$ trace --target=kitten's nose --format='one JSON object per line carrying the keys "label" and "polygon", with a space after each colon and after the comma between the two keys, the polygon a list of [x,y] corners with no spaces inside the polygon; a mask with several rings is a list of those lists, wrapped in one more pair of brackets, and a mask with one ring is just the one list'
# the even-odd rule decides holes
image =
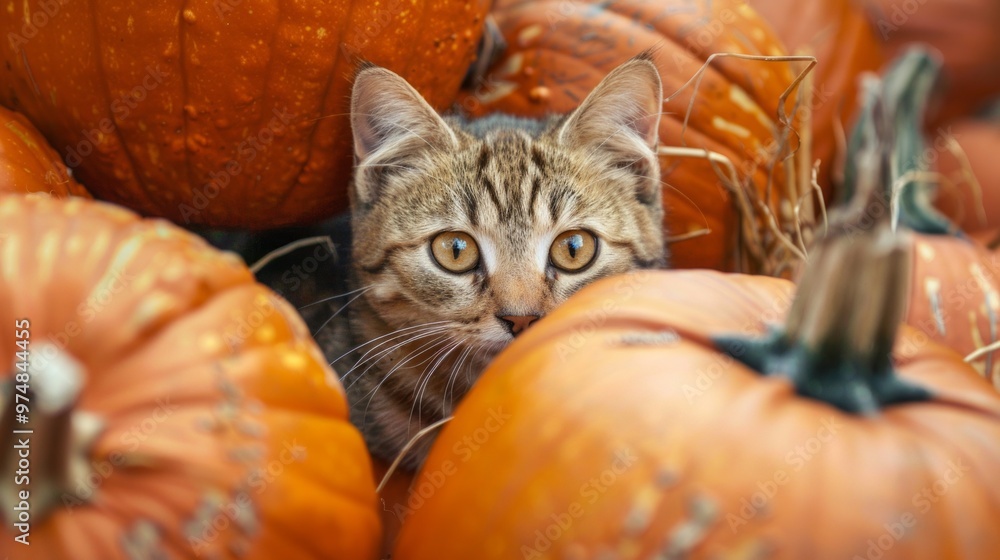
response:
{"label": "kitten's nose", "polygon": [[516,336],[540,318],[540,315],[497,315],[497,317],[508,329],[513,336]]}

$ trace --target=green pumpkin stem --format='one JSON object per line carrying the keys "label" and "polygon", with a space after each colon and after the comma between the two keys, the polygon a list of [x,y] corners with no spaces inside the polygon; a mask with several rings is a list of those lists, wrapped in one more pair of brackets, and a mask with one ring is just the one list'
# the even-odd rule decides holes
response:
{"label": "green pumpkin stem", "polygon": [[[843,185],[841,191],[842,201],[864,199],[863,170],[864,162],[858,156],[866,151],[867,131],[881,124],[888,126],[884,138],[890,141],[889,167],[885,168],[886,180],[880,182],[880,190],[887,199],[895,198],[895,222],[920,233],[960,235],[958,227],[933,206],[936,184],[926,179],[930,158],[926,157],[928,146],[924,133],[925,116],[933,93],[940,77],[941,61],[921,47],[912,47],[892,63],[882,79],[868,78],[875,86],[862,92],[862,111],[848,142]],[[876,97],[892,112],[888,115],[876,114],[870,110],[874,103]]]}
{"label": "green pumpkin stem", "polygon": [[[88,451],[101,430],[101,424],[94,416],[73,409],[84,382],[83,368],[63,351],[50,344],[32,345],[27,382],[19,381],[14,374],[23,373],[18,367],[3,380],[0,407],[0,505],[0,514],[9,528],[28,514],[32,527],[56,508],[68,503],[79,504],[86,500],[75,493],[76,488],[91,488],[82,482],[91,474]],[[27,406],[19,411],[18,404]]]}

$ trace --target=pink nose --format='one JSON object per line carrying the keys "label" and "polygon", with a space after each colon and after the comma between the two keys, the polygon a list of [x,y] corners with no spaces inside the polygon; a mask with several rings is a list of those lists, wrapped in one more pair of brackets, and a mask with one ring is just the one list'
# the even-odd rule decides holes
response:
{"label": "pink nose", "polygon": [[507,315],[501,316],[497,315],[498,319],[505,324],[512,335],[516,336],[540,318],[540,315]]}

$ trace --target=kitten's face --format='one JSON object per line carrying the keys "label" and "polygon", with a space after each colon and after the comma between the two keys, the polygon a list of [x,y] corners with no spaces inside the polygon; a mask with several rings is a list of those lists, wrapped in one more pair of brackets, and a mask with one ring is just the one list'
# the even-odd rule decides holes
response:
{"label": "kitten's face", "polygon": [[457,340],[497,351],[538,317],[542,317],[584,285],[602,277],[663,263],[662,213],[659,172],[655,150],[661,95],[658,75],[650,61],[634,59],[609,76],[572,115],[542,123],[525,123],[502,117],[466,126],[456,120],[443,121],[403,80],[381,68],[363,70],[356,81],[353,114],[358,163],[353,194],[354,258],[359,287],[372,287],[362,296],[391,330],[436,322]]}

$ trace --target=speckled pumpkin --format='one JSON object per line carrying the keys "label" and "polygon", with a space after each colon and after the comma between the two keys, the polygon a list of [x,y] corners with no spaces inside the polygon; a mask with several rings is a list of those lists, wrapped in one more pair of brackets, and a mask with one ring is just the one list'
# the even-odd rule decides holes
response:
{"label": "speckled pumpkin", "polygon": [[[975,240],[939,235],[916,235],[912,290],[906,321],[921,330],[933,339],[950,347],[964,356],[1000,340],[1000,253],[988,251]],[[971,364],[1000,390],[1000,355],[993,351],[974,361]]]}
{"label": "speckled pumpkin", "polygon": [[59,197],[72,196],[90,197],[89,193],[67,173],[67,169],[57,154],[49,145],[33,125],[22,115],[0,107],[0,186],[0,193],[36,193]]}
{"label": "speckled pumpkin", "polygon": [[[735,269],[776,274],[787,272],[788,258],[762,218],[761,207],[769,205],[780,229],[794,237],[797,231],[790,223],[795,206],[810,189],[799,177],[808,177],[813,161],[805,148],[784,163],[776,163],[770,184],[767,172],[777,157],[779,132],[777,121],[779,98],[795,77],[790,63],[718,58],[705,74],[696,96],[685,134],[681,131],[694,91],[693,84],[664,103],[660,129],[661,146],[692,148],[717,152],[732,163],[738,189],[727,189],[718,176],[729,177],[727,165],[700,157],[663,156],[661,160],[666,212],[664,225],[671,239],[671,263],[676,267]],[[463,92],[456,104],[474,116],[498,111],[534,117],[571,111],[611,69],[643,50],[651,49],[668,97],[691,79],[711,54],[726,52],[757,55],[785,55],[786,51],[769,27],[748,5],[740,1],[632,0],[617,2],[542,0],[503,0],[493,12],[509,45],[505,53],[480,80]],[[746,196],[745,213],[740,210],[742,196]],[[809,202],[803,205],[803,216],[808,215]]]}
{"label": "speckled pumpkin", "polygon": [[[1000,487],[992,481],[1000,465],[1000,396],[953,352],[911,329],[901,329],[892,361],[902,383],[930,391],[930,400],[877,406],[860,415],[795,393],[811,384],[868,398],[879,393],[857,385],[869,360],[842,347],[851,334],[838,329],[819,338],[820,347],[833,340],[833,352],[819,352],[777,339],[769,378],[739,362],[754,354],[746,341],[721,353],[717,342],[731,334],[775,340],[765,333],[785,314],[795,286],[779,279],[701,271],[668,271],[608,279],[586,288],[515,341],[480,379],[443,430],[413,486],[414,499],[393,506],[404,521],[392,560],[495,560],[637,558],[824,560],[868,558],[919,560],[994,560],[1000,550]],[[879,297],[851,300],[800,292],[803,301],[821,301],[828,317],[847,325],[883,302]],[[839,274],[872,291],[866,277],[842,266]],[[888,354],[872,361],[890,363]],[[830,381],[837,370],[847,376]]]}
{"label": "speckled pumpkin", "polygon": [[475,54],[489,2],[485,0],[443,2],[396,0],[338,0],[327,2],[279,2],[272,0],[200,0],[150,3],[120,0],[93,3],[49,0],[7,3],[0,12],[0,32],[9,48],[0,49],[0,103],[28,115],[97,198],[112,200],[145,214],[167,217],[179,223],[254,228],[288,225],[323,218],[345,208],[352,161],[352,142],[347,114],[351,80],[357,60],[366,59],[402,74],[436,106],[451,100]]}
{"label": "speckled pumpkin", "polygon": [[[82,200],[8,195],[0,199],[0,360],[4,383],[2,472],[0,556],[16,559],[98,558],[105,560],[144,558],[371,559],[377,554],[380,532],[370,461],[359,433],[349,424],[343,390],[293,308],[259,283],[236,256],[216,251],[200,239],[161,220],[144,220],[113,205]],[[18,460],[15,437],[30,439],[30,486],[15,480]],[[21,490],[30,490],[30,547],[17,543]],[[15,409],[26,401],[28,423],[14,424]],[[22,376],[24,351],[30,352],[27,381]],[[33,429],[29,436],[12,433],[13,429]]]}

